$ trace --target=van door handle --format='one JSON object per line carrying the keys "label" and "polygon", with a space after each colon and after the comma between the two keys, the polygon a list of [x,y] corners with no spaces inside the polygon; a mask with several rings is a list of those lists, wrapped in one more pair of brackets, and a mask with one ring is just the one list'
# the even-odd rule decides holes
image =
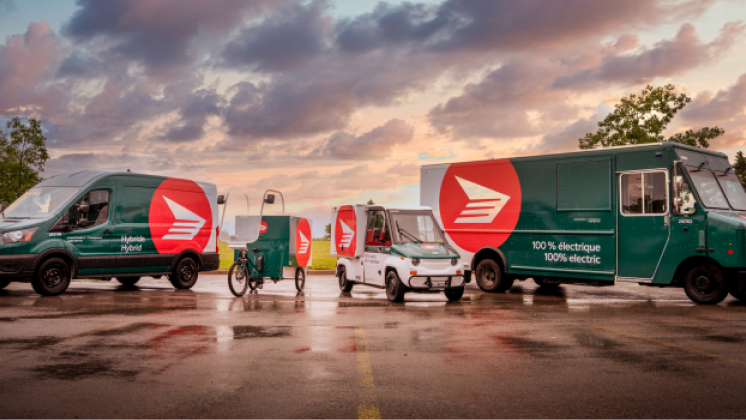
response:
{"label": "van door handle", "polygon": [[115,233],[111,230],[105,230],[104,229],[103,234],[112,234]]}

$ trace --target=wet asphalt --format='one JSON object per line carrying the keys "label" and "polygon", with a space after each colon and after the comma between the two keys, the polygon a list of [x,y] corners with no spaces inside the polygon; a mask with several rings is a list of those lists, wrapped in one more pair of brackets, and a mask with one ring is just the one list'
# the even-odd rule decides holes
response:
{"label": "wet asphalt", "polygon": [[506,294],[485,294],[470,283],[462,302],[450,303],[441,295],[407,294],[406,303],[388,303],[384,291],[355,285],[352,294],[341,294],[333,276],[309,276],[304,294],[297,294],[291,281],[265,285],[264,289],[237,299],[230,294],[224,275],[202,275],[193,290],[174,290],[166,280],[143,279],[135,288],[125,288],[114,282],[75,281],[62,297],[39,297],[28,284],[15,283],[0,292],[0,417],[109,418],[113,417],[272,418],[410,418],[674,417],[715,418],[746,417],[746,305],[731,298],[716,306],[698,306],[689,301],[681,289],[658,289],[629,284],[611,287],[563,286],[555,290],[540,289],[531,281],[519,282]]}

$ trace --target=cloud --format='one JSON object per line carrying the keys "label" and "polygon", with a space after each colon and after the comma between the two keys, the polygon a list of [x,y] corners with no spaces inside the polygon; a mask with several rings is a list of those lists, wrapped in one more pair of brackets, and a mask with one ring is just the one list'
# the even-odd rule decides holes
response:
{"label": "cloud", "polygon": [[746,106],[746,74],[742,74],[738,79],[736,83],[725,89],[719,91],[714,95],[709,91],[700,92],[687,107],[682,110],[680,114],[682,118],[688,122],[695,122],[700,124],[717,125],[724,121],[732,119],[744,113]]}
{"label": "cloud", "polygon": [[13,0],[0,0],[0,16],[8,15],[12,12],[16,11],[18,9],[17,8]]}
{"label": "cloud", "polygon": [[710,43],[704,44],[698,38],[693,25],[687,23],[682,25],[674,39],[660,41],[652,47],[635,54],[620,54],[616,51],[612,51],[604,57],[598,66],[582,70],[566,76],[560,76],[554,83],[554,88],[573,89],[586,89],[616,83],[627,85],[645,84],[657,77],[665,77],[680,74],[690,69],[709,64],[728,50],[743,33],[746,28],[741,22],[731,22],[724,25],[718,37]]}
{"label": "cloud", "polygon": [[358,136],[347,132],[337,132],[332,135],[324,146],[316,151],[321,155],[341,159],[368,158],[377,158],[384,157],[398,145],[406,144],[412,141],[414,133],[414,127],[399,119],[392,119],[368,132]]}

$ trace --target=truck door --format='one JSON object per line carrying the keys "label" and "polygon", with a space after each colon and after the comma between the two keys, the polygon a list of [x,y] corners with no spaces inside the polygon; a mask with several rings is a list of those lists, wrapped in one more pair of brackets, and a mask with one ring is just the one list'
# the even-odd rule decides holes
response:
{"label": "truck door", "polygon": [[619,173],[617,181],[620,192],[620,202],[617,229],[617,281],[644,282],[651,282],[669,238],[670,230],[668,190],[668,170],[663,169]]}
{"label": "truck door", "polygon": [[[693,255],[706,255],[706,213],[698,203],[692,187],[684,175],[681,166],[678,162],[674,169],[672,188],[672,195],[673,199],[671,211],[671,238],[666,252],[677,256],[673,260],[674,265],[671,266],[669,271],[673,271],[683,258]],[[660,282],[669,283],[671,278],[662,278]],[[721,203],[727,207],[724,196]]]}
{"label": "truck door", "polygon": [[368,211],[368,220],[365,239],[364,270],[365,283],[380,285],[384,285],[385,271],[385,259],[389,255],[387,250],[391,244],[386,221],[385,211],[381,210]]}

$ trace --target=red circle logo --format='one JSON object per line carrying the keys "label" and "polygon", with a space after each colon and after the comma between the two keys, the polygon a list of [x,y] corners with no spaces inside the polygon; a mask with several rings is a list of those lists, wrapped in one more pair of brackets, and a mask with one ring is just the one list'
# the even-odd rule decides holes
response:
{"label": "red circle logo", "polygon": [[210,204],[204,191],[199,185],[192,181],[173,178],[168,178],[156,190],[151,202],[149,213],[149,222],[151,237],[159,254],[177,254],[186,249],[193,249],[202,253],[211,236],[213,223]]}
{"label": "red circle logo", "polygon": [[259,229],[259,233],[262,234],[266,233],[268,229],[266,222],[262,221],[261,221]]}
{"label": "red circle logo", "polygon": [[340,255],[354,256],[356,249],[356,217],[354,207],[347,205],[349,206],[343,206],[338,210],[335,225],[335,237],[334,239],[336,252]]}
{"label": "red circle logo", "polygon": [[295,255],[299,266],[303,267],[307,266],[312,250],[311,230],[307,219],[301,218],[298,222],[295,235]]}
{"label": "red circle logo", "polygon": [[469,252],[475,252],[485,246],[500,246],[506,241],[516,226],[520,215],[522,200],[520,182],[514,167],[508,159],[456,164],[449,165],[441,185],[439,203],[442,222],[446,231],[455,244]]}

